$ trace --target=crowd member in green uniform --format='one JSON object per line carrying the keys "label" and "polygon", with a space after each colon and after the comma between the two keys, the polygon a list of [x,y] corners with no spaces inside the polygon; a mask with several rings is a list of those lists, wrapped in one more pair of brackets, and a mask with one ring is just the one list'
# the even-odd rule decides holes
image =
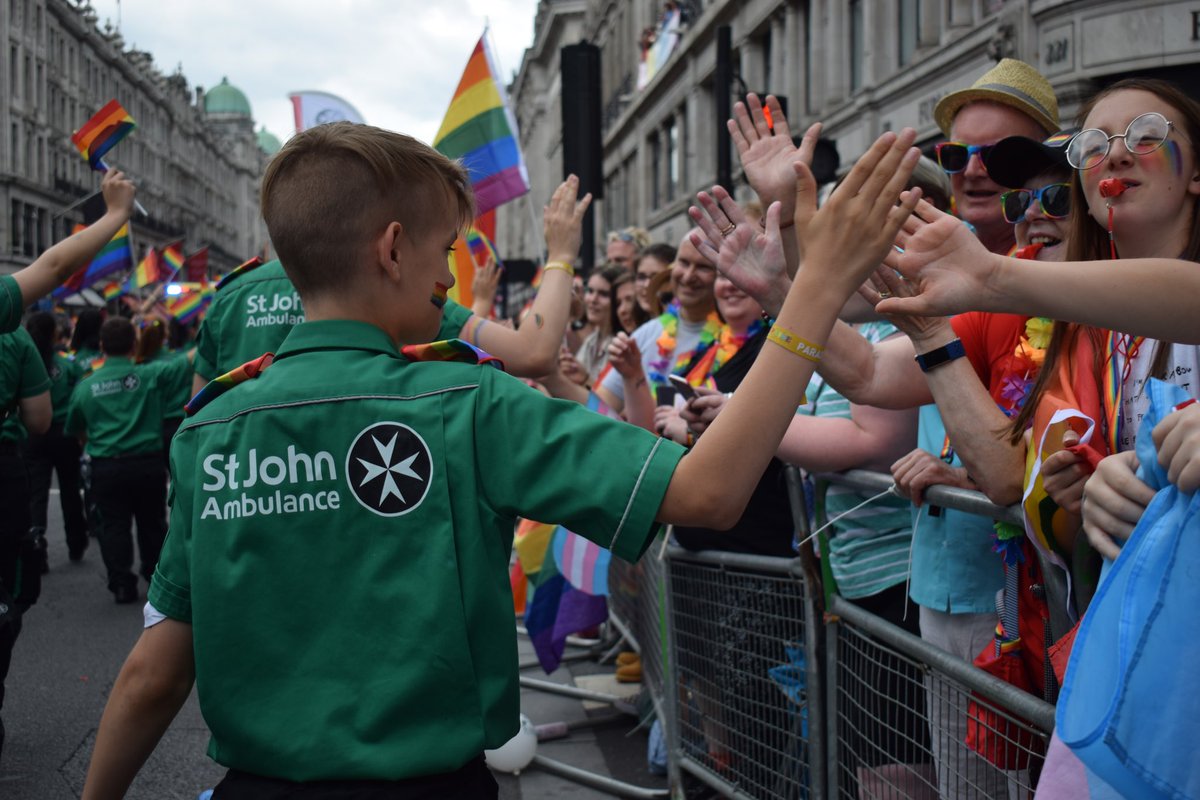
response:
{"label": "crowd member in green uniform", "polygon": [[[26,431],[41,435],[51,423],[50,382],[41,358],[27,331],[22,327],[0,336],[0,709],[4,699],[4,684],[9,668],[15,642],[21,630],[23,612],[38,599],[41,577],[39,555],[35,538],[31,535],[29,478],[19,448]],[[3,746],[4,728],[0,720],[0,752]]]}
{"label": "crowd member in green uniform", "polygon": [[99,333],[105,319],[105,314],[101,309],[93,308],[85,308],[76,316],[69,344],[73,362],[81,375],[86,374],[90,371],[93,362],[101,357],[99,342]]}
{"label": "crowd member in green uniform", "polygon": [[[305,320],[302,300],[278,259],[264,263],[253,258],[223,279],[198,331],[194,364],[193,394],[199,392],[208,382],[265,353],[274,352],[292,328]],[[452,299],[446,298],[441,324],[434,340],[460,338],[504,361],[508,373],[524,377],[542,377],[556,368],[559,349],[568,320],[572,294],[570,281],[542,283],[527,315],[531,323],[515,330],[486,320]]]}
{"label": "crowd member in green uniform", "polygon": [[[83,798],[120,797],[196,683],[211,739],[209,754],[230,769],[213,800],[293,796],[343,798],[496,798],[498,789],[483,763],[482,750],[500,746],[517,731],[519,704],[516,645],[507,568],[517,516],[559,522],[631,560],[642,555],[662,522],[727,527],[738,518],[797,407],[839,308],[886,252],[916,197],[895,201],[917,157],[912,130],[882,136],[815,217],[804,220],[806,262],[757,361],[724,413],[690,452],[682,446],[573,404],[544,398],[459,341],[423,346],[440,328],[444,295],[453,282],[445,254],[474,212],[465,169],[413,138],[364,125],[330,123],[294,135],[270,164],[262,182],[262,208],[272,240],[303,301],[307,320],[289,333],[272,362],[248,365],[242,377],[201,393],[211,401],[184,423],[173,442],[171,530],[151,587],[144,633],[122,669],[101,722]],[[543,281],[569,283],[588,197],[577,203],[574,176],[557,189],[545,214],[550,255]],[[764,236],[780,236],[777,203]],[[803,191],[816,191],[810,172],[801,164]],[[752,226],[729,226],[730,235],[756,236]]]}
{"label": "crowd member in green uniform", "polygon": [[80,458],[82,452],[78,439],[65,434],[64,425],[71,395],[81,376],[76,363],[57,348],[59,325],[54,315],[46,312],[37,312],[27,319],[26,326],[43,362],[50,379],[50,399],[53,412],[49,429],[43,434],[30,436],[25,447],[25,456],[31,483],[31,525],[38,538],[39,548],[45,559],[48,510],[52,474],[57,474],[61,507],[70,561],[80,561],[89,543],[80,484]]}
{"label": "crowd member in green uniform", "polygon": [[[177,368],[170,371],[170,382],[164,398],[162,436],[164,454],[169,450],[170,442],[184,418],[184,407],[192,394],[192,375],[190,366],[186,371]],[[136,363],[165,365],[169,361],[188,360],[190,353],[186,350],[171,351],[164,348],[168,325],[159,319],[149,319],[141,324],[135,356]]]}
{"label": "crowd member in green uniform", "polygon": [[105,174],[100,185],[106,205],[106,213],[97,221],[84,230],[50,247],[30,265],[13,274],[0,276],[0,334],[17,329],[24,308],[49,293],[92,259],[128,220],[132,210],[135,191],[133,184],[118,170],[110,169]]}
{"label": "crowd member in green uniform", "polygon": [[118,604],[138,601],[137,578],[132,571],[133,553],[131,526],[136,518],[141,575],[149,581],[154,571],[165,534],[163,510],[166,502],[166,485],[163,479],[163,452],[162,429],[165,404],[174,382],[186,379],[191,367],[186,361],[167,361],[162,364],[135,365],[132,358],[136,341],[136,330],[129,320],[118,316],[105,321],[99,336],[104,360],[74,389],[65,425],[66,432],[80,438],[91,461],[91,490],[99,517],[98,536],[108,576],[108,586]]}

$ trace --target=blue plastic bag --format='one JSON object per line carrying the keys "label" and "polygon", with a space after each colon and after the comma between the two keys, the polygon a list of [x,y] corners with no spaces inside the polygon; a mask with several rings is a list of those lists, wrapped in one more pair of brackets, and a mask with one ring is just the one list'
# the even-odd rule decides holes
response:
{"label": "blue plastic bag", "polygon": [[650,727],[647,755],[647,768],[651,774],[661,776],[668,774],[668,751],[661,723],[657,718]]}
{"label": "blue plastic bag", "polygon": [[1097,592],[1083,619],[1072,651],[1057,710],[1057,733],[1088,768],[1127,798],[1200,798],[1200,693],[1196,689],[1195,671],[1200,665],[1200,638],[1197,634],[1196,614],[1200,601],[1200,499],[1169,484],[1165,471],[1159,464],[1150,431],[1188,395],[1178,387],[1152,380],[1149,387],[1150,407],[1137,435],[1138,476],[1157,492],[1119,556],[1107,569]]}

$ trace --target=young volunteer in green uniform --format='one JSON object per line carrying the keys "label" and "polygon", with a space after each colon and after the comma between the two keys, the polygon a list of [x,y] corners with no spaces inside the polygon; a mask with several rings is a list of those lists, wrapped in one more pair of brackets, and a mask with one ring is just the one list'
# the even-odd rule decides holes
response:
{"label": "young volunteer in green uniform", "polygon": [[24,308],[50,292],[91,260],[128,220],[132,209],[135,191],[134,186],[120,171],[110,169],[102,178],[101,187],[106,205],[106,214],[86,229],[52,246],[27,267],[13,274],[0,276],[0,334],[17,329]]}
{"label": "young volunteer in green uniform", "polygon": [[[34,434],[44,433],[49,426],[52,414],[49,394],[50,382],[41,357],[25,328],[18,328],[11,333],[0,334],[0,709],[4,699],[4,684],[11,661],[13,647],[22,627],[21,614],[37,600],[41,577],[39,553],[30,523],[30,485],[24,461],[19,451],[19,444],[27,431]],[[4,729],[0,720],[0,751],[3,745]]]}
{"label": "young volunteer in green uniform", "polygon": [[163,510],[166,502],[163,474],[162,429],[165,405],[173,384],[185,379],[191,368],[186,360],[174,359],[153,364],[135,365],[131,357],[136,341],[136,331],[130,320],[118,317],[107,320],[101,328],[100,341],[104,360],[75,387],[65,423],[66,432],[83,438],[85,452],[91,457],[91,489],[99,515],[99,541],[108,576],[108,587],[118,603],[132,603],[138,600],[137,578],[131,570],[133,559],[131,524],[136,519],[142,577],[151,580],[165,535]]}
{"label": "young volunteer in green uniform", "polygon": [[[435,354],[457,351],[487,363],[459,342],[420,346],[438,331],[445,292],[452,282],[445,253],[473,212],[465,169],[412,138],[363,125],[331,123],[296,134],[275,158],[264,175],[262,208],[274,244],[304,302],[307,321],[290,332],[272,365],[213,400],[183,424],[173,444],[171,530],[150,590],[146,629],[117,680],[98,733],[84,799],[120,797],[195,683],[212,737],[209,753],[231,769],[213,800],[284,796],[305,781],[306,797],[496,797],[480,751],[503,744],[518,729],[519,689],[507,567],[516,516],[558,521],[633,560],[646,549],[661,522],[728,526],[738,518],[798,404],[838,309],[887,250],[916,198],[894,203],[918,156],[911,131],[881,137],[819,213],[804,224],[807,261],[756,364],[722,416],[691,450],[568,402],[547,399],[489,364],[446,361]],[[557,189],[545,214],[551,255],[542,281],[569,284],[587,198],[577,203],[573,177]],[[778,237],[778,204],[768,214],[769,235]],[[815,191],[810,172],[802,167],[804,191]]]}

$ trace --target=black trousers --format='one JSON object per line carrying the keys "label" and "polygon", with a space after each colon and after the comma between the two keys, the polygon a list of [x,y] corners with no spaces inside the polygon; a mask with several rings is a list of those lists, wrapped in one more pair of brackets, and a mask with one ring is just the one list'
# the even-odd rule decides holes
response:
{"label": "black trousers", "polygon": [[10,666],[14,646],[21,629],[21,613],[36,601],[40,588],[40,569],[34,567],[32,556],[36,555],[36,545],[30,536],[29,513],[29,481],[24,461],[14,444],[0,444],[0,604],[15,606],[16,614],[9,608],[5,608],[4,617],[7,621],[0,624],[0,708],[4,699],[4,684]]}
{"label": "black trousers", "polygon": [[108,588],[113,591],[122,586],[136,586],[138,577],[132,572],[133,558],[132,525],[136,519],[138,549],[141,558],[140,573],[148,582],[156,566],[165,536],[165,514],[166,490],[162,470],[162,453],[156,452],[119,458],[92,458],[91,489],[99,518],[98,535],[102,555],[108,574]]}
{"label": "black trousers", "polygon": [[322,781],[302,783],[258,776],[232,768],[214,790],[213,800],[348,800],[495,800],[499,793],[499,787],[481,755],[454,772],[397,781],[354,780]]}
{"label": "black trousers", "polygon": [[52,474],[57,473],[60,494],[60,501],[68,547],[73,551],[82,551],[88,543],[87,525],[81,492],[80,468],[81,446],[75,437],[64,434],[61,424],[56,423],[43,435],[30,438],[26,444],[25,453],[32,493],[30,515],[32,528],[47,529],[47,516]]}

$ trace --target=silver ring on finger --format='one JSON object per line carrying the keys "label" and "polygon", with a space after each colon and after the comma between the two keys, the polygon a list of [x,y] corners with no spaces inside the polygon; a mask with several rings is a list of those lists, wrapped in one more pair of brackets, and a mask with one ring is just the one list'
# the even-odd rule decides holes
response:
{"label": "silver ring on finger", "polygon": [[727,226],[720,229],[720,233],[723,238],[728,236],[736,229],[736,225],[730,221]]}
{"label": "silver ring on finger", "polygon": [[886,290],[883,290],[878,293],[881,299],[887,299],[893,296],[891,292]]}

